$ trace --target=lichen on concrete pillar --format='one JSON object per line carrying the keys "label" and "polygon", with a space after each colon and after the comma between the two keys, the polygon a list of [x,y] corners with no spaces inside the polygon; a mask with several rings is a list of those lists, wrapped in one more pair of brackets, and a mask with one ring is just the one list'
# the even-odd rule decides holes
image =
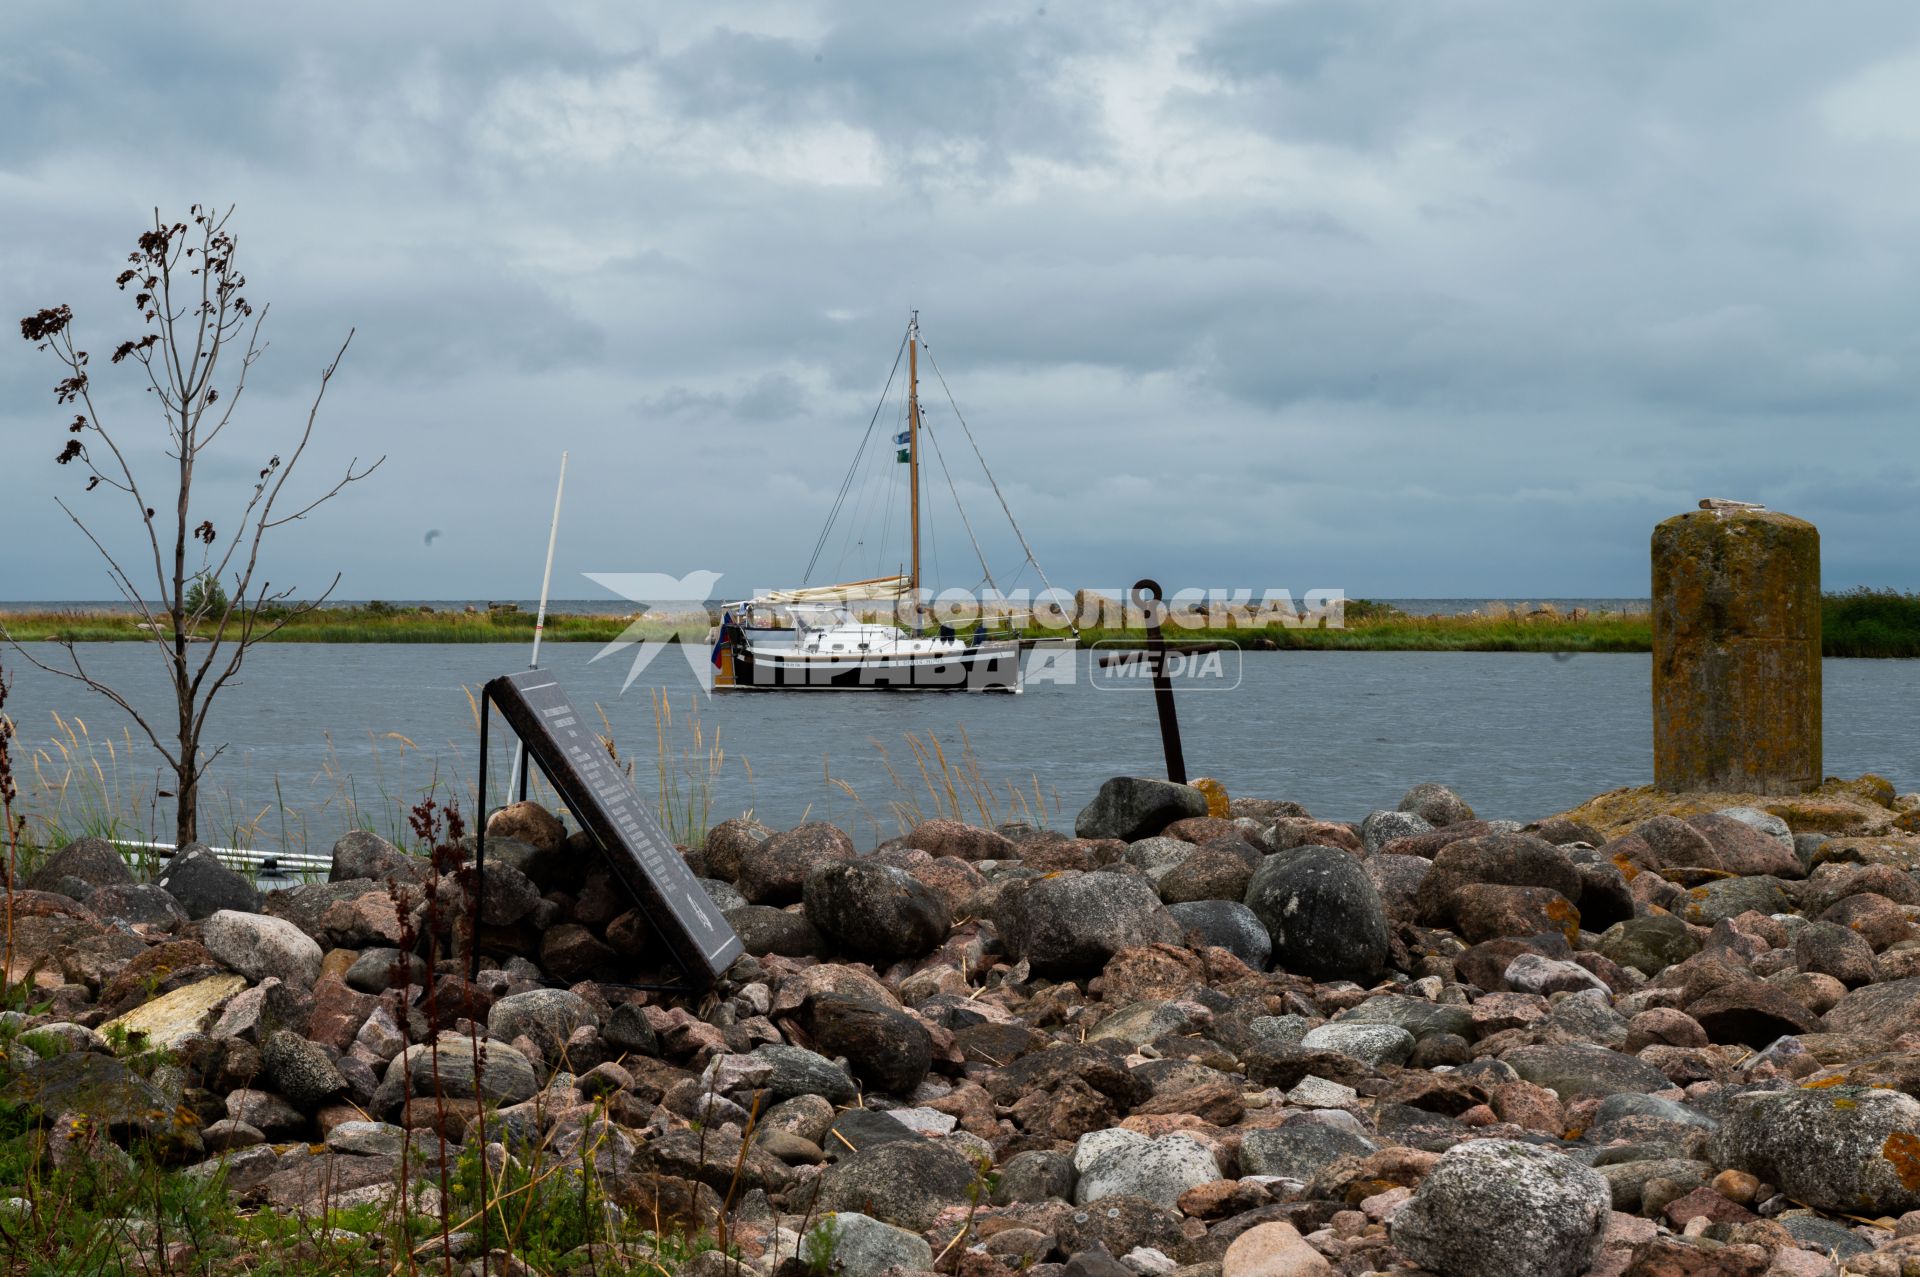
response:
{"label": "lichen on concrete pillar", "polygon": [[1660,790],[1795,793],[1817,786],[1822,779],[1821,623],[1818,532],[1814,524],[1748,503],[1706,499],[1699,509],[1662,521],[1652,535],[1653,706],[1655,783]]}

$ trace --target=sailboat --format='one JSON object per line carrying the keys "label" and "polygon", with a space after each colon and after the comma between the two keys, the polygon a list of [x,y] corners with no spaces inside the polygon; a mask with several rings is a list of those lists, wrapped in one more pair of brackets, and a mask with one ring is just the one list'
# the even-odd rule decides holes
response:
{"label": "sailboat", "polygon": [[[908,364],[906,429],[894,439],[898,461],[908,468],[910,546],[906,572],[829,585],[770,591],[723,606],[719,623],[711,633],[715,690],[987,691],[1018,693],[1022,690],[1022,637],[1016,629],[992,628],[984,614],[967,626],[921,624],[922,441],[926,434],[919,394],[920,331],[917,310],[909,320],[905,340]],[[845,484],[816,546],[816,561],[848,490]],[[881,613],[911,622],[905,626],[879,618]],[[995,617],[993,622],[1010,624],[1014,617]],[[1039,570],[1029,548],[1026,558]]]}

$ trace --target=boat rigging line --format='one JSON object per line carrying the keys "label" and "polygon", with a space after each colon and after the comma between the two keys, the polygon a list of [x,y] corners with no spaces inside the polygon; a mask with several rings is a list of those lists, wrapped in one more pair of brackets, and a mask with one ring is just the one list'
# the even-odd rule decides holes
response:
{"label": "boat rigging line", "polygon": [[904,333],[896,352],[896,358],[866,431],[845,476],[817,540],[806,571],[803,575],[803,584],[811,580],[812,573],[849,489],[878,419],[885,406],[902,357],[905,353],[907,337]]}
{"label": "boat rigging line", "polygon": [[921,428],[933,444],[936,456],[974,551],[983,571],[985,583],[997,590],[990,568],[957,493],[957,487],[946,464],[937,438],[922,412]]}
{"label": "boat rigging line", "polygon": [[[929,345],[922,343],[926,346],[929,364],[933,368],[952,409],[990,484],[1025,554],[1027,562],[1033,566],[1047,591],[1051,593],[1053,588],[1013,515],[1010,508],[953,397]],[[1070,617],[1070,628],[1077,635],[1077,618]]]}
{"label": "boat rigging line", "polygon": [[[889,375],[855,455],[842,479],[803,574],[803,582],[811,583],[830,542],[833,525],[849,510],[847,504],[861,475],[878,421],[885,412],[904,355],[924,349],[943,392],[1022,550],[1025,559],[1016,581],[1030,564],[1049,596],[1056,592],[1032,549],[950,389],[929,344],[919,337],[916,322],[910,322],[897,350]],[[927,434],[987,585],[997,591],[999,587],[977,535],[965,510],[936,433],[931,429],[923,410],[908,402],[909,432],[923,431]],[[854,511],[857,515],[866,506],[866,495],[875,475],[870,473],[860,484]],[[853,529],[849,526],[840,551],[841,567],[854,546]],[[888,489],[897,491],[899,476],[891,465],[884,470]],[[884,560],[891,525],[882,523],[880,553]],[[937,533],[929,526],[928,531],[937,568]],[[1069,615],[1069,628],[1077,634],[1077,618]],[[917,523],[919,492],[913,493]]]}

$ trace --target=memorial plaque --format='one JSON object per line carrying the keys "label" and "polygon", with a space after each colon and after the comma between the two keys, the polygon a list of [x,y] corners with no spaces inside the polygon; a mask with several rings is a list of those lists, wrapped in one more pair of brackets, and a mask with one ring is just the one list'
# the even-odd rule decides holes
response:
{"label": "memorial plaque", "polygon": [[632,786],[630,779],[609,757],[598,736],[586,726],[551,673],[536,669],[495,678],[484,690],[554,786],[564,804],[599,845],[610,869],[625,887],[689,977],[708,985],[743,954],[743,945]]}

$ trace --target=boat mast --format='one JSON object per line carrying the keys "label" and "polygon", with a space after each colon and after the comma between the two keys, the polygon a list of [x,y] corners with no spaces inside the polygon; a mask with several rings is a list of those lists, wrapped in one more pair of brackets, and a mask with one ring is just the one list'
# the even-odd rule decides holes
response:
{"label": "boat mast", "polygon": [[920,497],[918,439],[920,416],[917,389],[917,359],[918,337],[917,309],[910,318],[908,337],[909,345],[909,461],[911,498],[910,511],[911,533],[911,568],[909,581],[913,610],[915,633],[919,630],[920,607],[918,598],[921,582],[920,547]]}

